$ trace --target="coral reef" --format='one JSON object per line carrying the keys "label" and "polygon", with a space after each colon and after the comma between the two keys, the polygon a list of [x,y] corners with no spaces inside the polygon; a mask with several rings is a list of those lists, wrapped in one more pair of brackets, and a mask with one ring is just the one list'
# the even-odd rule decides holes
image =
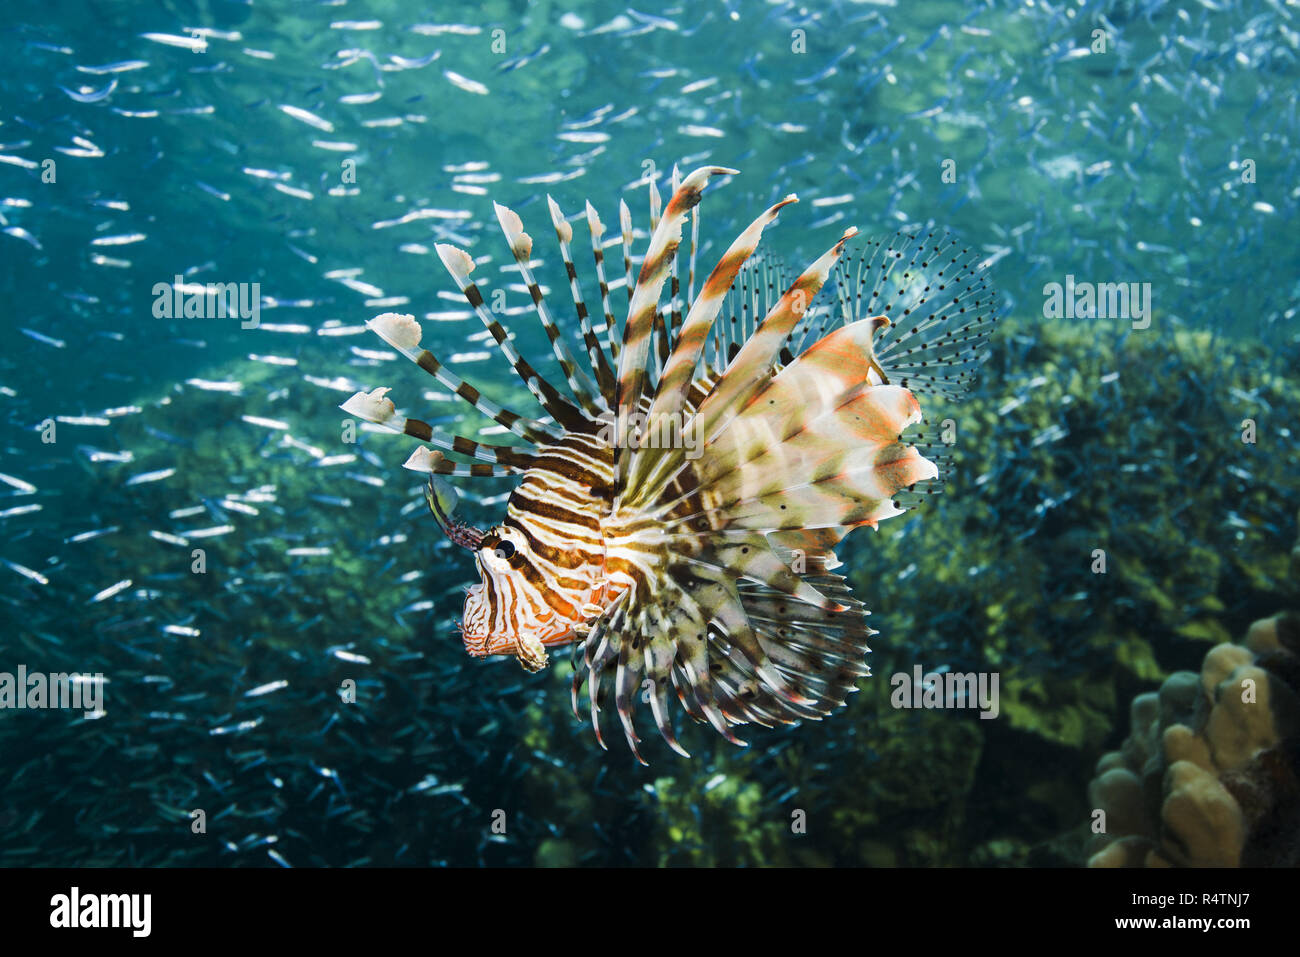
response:
{"label": "coral reef", "polygon": [[1182,670],[1170,676],[1156,693],[1140,694],[1131,705],[1131,733],[1120,749],[1102,756],[1088,793],[1099,811],[1090,867],[1160,866],[1300,866],[1300,614],[1289,612],[1253,623],[1243,644],[1223,643],[1207,652],[1200,674]]}
{"label": "coral reef", "polygon": [[[844,558],[855,570],[854,583],[887,617],[881,642],[924,649],[958,670],[1001,670],[1003,711],[1014,728],[1065,748],[1099,749],[1115,723],[1115,714],[1143,683],[1162,681],[1168,670],[1196,667],[1206,642],[1228,642],[1250,622],[1272,611],[1289,575],[1280,541],[1291,541],[1297,491],[1290,472],[1297,441],[1288,427],[1297,402],[1285,375],[1271,374],[1263,348],[1247,345],[1229,354],[1206,334],[1175,331],[1168,338],[1132,333],[1115,348],[1098,348],[1095,328],[1041,327],[1006,322],[999,331],[981,394],[959,407],[927,406],[927,417],[936,432],[948,421],[956,473],[948,493],[876,535],[850,536]],[[1239,422],[1259,418],[1259,443],[1243,443]]]}

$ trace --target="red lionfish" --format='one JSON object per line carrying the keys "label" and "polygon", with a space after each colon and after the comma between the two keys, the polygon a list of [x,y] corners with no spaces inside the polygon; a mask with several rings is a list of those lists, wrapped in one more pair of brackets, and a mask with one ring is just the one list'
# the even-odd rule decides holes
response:
{"label": "red lionfish", "polygon": [[[470,275],[476,264],[469,254],[449,244],[436,246],[443,265],[546,416],[530,419],[493,403],[421,345],[421,327],[412,316],[386,313],[367,323],[381,338],[523,443],[494,445],[439,431],[424,421],[399,416],[385,388],[359,393],[341,407],[352,415],[424,441],[405,466],[428,475],[427,504],[451,541],[473,552],[482,583],[469,588],[460,629],[471,656],[514,655],[530,672],[546,667],[548,646],[572,645],[574,714],[584,681],[596,738],[604,748],[599,713],[609,688],[629,746],[643,764],[633,718],[635,695],[641,691],[666,742],[681,755],[668,704],[672,690],[687,714],[740,746],[732,727],[749,722],[768,727],[827,716],[867,674],[868,613],[838,574],[834,548],[850,529],[894,516],[940,488],[949,462],[940,443],[902,434],[923,419],[916,392],[957,400],[975,378],[995,312],[994,295],[977,258],[943,233],[902,234],[869,243],[847,261],[841,255],[857,231],[851,228],[787,287],[782,267],[753,256],[762,232],[795,195],[768,208],[736,238],[694,295],[700,194],[710,179],[737,171],[705,166],[681,179],[675,170],[666,208],[652,181],[650,242],[633,280],[631,215],[621,203],[622,253],[630,305],[619,337],[605,270],[602,222],[589,202],[585,209],[605,325],[592,325],[572,256],[573,226],[549,196],[548,203],[588,359],[585,368],[567,347],[531,267],[532,241],[515,212],[497,203],[496,214],[571,393],[565,396],[522,357]],[[481,478],[521,475],[500,523],[484,532],[452,517],[456,492],[442,477]],[[692,219],[687,295],[681,299],[678,252],[687,215]],[[813,299],[835,271],[839,309],[813,309]]]}

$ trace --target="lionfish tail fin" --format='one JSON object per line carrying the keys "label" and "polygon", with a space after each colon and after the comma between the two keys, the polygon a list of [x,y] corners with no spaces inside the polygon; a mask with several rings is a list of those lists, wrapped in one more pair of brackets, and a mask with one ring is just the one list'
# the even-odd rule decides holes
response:
{"label": "lionfish tail fin", "polygon": [[971,388],[988,353],[988,340],[998,317],[998,303],[982,256],[947,232],[928,229],[913,234],[902,233],[866,240],[840,271],[839,304],[846,324],[883,313],[891,322],[874,343],[874,356],[885,382],[900,385],[920,395],[931,396],[942,402],[959,400]]}

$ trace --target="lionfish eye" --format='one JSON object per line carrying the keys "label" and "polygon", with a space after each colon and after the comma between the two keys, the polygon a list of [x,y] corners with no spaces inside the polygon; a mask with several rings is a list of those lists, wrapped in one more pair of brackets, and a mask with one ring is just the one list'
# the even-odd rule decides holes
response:
{"label": "lionfish eye", "polygon": [[508,560],[514,556],[516,552],[516,548],[513,542],[509,540],[502,540],[496,546],[494,550],[496,555],[504,560]]}

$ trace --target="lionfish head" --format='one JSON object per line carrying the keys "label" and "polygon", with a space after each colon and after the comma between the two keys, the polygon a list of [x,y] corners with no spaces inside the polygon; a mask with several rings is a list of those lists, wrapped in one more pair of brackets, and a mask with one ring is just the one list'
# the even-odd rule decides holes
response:
{"label": "lionfish head", "polygon": [[518,529],[503,525],[488,530],[474,550],[476,564],[481,581],[468,589],[460,628],[467,652],[476,657],[504,654],[517,654],[522,644],[548,643],[567,633],[573,625],[547,604],[532,581],[536,581],[536,573],[527,539]]}

